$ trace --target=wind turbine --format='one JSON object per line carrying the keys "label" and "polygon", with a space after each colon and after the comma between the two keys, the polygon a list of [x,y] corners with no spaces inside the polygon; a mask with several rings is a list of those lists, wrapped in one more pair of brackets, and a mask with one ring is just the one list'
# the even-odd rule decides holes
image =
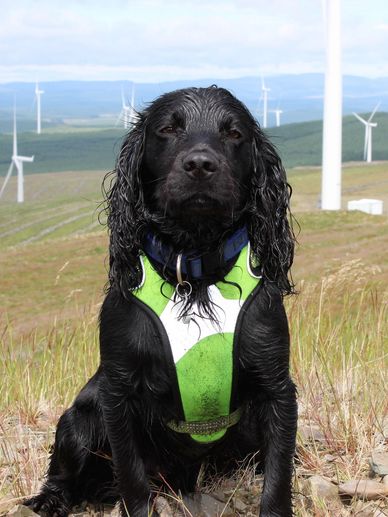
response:
{"label": "wind turbine", "polygon": [[134,106],[135,106],[135,83],[132,83],[131,97],[131,101],[129,105],[127,103],[125,97],[123,87],[121,93],[122,104],[122,108],[116,123],[116,126],[121,119],[124,124],[124,128],[128,130],[129,126],[135,122],[137,117]]}
{"label": "wind turbine", "polygon": [[280,127],[280,116],[283,112],[284,111],[279,108],[279,107],[274,110],[270,110],[271,113],[275,113],[276,121],[276,127]]}
{"label": "wind turbine", "polygon": [[268,112],[268,92],[271,90],[265,86],[265,84],[263,76],[262,77],[262,88],[263,108],[263,128],[267,128]]}
{"label": "wind turbine", "polygon": [[136,119],[135,106],[135,83],[132,83],[131,97],[131,101],[130,108],[131,108],[130,121],[132,123],[134,123]]}
{"label": "wind turbine", "polygon": [[40,98],[44,91],[39,89],[39,85],[36,81],[35,92],[37,108],[37,134],[41,134],[41,100]]}
{"label": "wind turbine", "polygon": [[10,166],[0,191],[0,199],[11,175],[14,167],[15,166],[17,170],[17,202],[20,203],[24,202],[24,187],[23,164],[25,162],[33,162],[34,156],[31,157],[19,156],[17,150],[17,139],[16,116],[16,110],[14,106],[13,131],[13,152]]}
{"label": "wind turbine", "polygon": [[280,127],[280,115],[284,112],[281,109],[277,108],[278,109],[274,110],[276,118],[276,127]]}
{"label": "wind turbine", "polygon": [[363,119],[361,116],[353,112],[354,116],[365,125],[364,155],[363,159],[369,163],[373,162],[372,161],[372,128],[377,127],[377,123],[370,122],[371,121],[377,110],[380,104],[379,102],[374,109],[368,120]]}
{"label": "wind turbine", "polygon": [[123,121],[124,128],[127,129],[129,125],[131,118],[132,108],[127,103],[125,99],[124,92],[123,88],[121,91],[122,107],[121,111],[117,120],[116,125],[118,124],[119,120]]}
{"label": "wind turbine", "polygon": [[326,61],[324,107],[323,136],[322,175],[321,208],[328,210],[339,210],[341,206],[342,145],[342,82],[341,59],[341,0],[323,0],[326,41]]}

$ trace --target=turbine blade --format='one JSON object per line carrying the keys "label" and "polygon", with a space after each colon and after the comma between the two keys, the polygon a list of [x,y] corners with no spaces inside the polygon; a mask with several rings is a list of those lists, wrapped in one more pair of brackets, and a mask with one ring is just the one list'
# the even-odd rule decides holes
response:
{"label": "turbine blade", "polygon": [[14,162],[12,161],[9,168],[6,176],[5,177],[2,187],[0,191],[0,197],[1,197],[5,188],[12,173]]}
{"label": "turbine blade", "polygon": [[18,160],[22,162],[33,162],[34,160],[34,156],[30,157],[21,156],[17,156],[17,160]]}
{"label": "turbine blade", "polygon": [[370,122],[375,114],[381,103],[381,100],[376,106],[373,111],[368,120],[368,122]]}
{"label": "turbine blade", "polygon": [[17,136],[16,117],[16,109],[14,104],[14,110],[13,133],[13,155],[17,156]]}
{"label": "turbine blade", "polygon": [[135,85],[136,84],[132,83],[131,100],[131,108],[134,109],[135,92]]}
{"label": "turbine blade", "polygon": [[360,121],[365,125],[367,125],[367,121],[362,118],[362,117],[357,114],[358,113],[353,112],[353,115]]}
{"label": "turbine blade", "polygon": [[122,104],[122,108],[125,109],[126,104],[125,103],[125,99],[123,87],[121,91]]}

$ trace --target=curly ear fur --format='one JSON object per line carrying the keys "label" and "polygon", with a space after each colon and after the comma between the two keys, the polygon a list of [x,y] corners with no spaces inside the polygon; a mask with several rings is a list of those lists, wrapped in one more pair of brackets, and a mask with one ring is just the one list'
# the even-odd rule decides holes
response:
{"label": "curly ear fur", "polygon": [[129,290],[139,285],[141,278],[141,272],[139,268],[139,254],[141,247],[141,234],[147,220],[147,213],[140,176],[140,171],[144,153],[145,133],[145,117],[140,114],[138,120],[124,141],[117,159],[115,169],[106,175],[103,184],[103,192],[106,205],[105,210],[107,214],[107,224],[110,237],[109,252],[110,256],[109,265],[109,280],[108,289],[118,289],[125,297]]}
{"label": "curly ear fur", "polygon": [[264,278],[277,284],[283,295],[294,293],[294,285],[288,274],[293,262],[295,238],[291,223],[290,202],[291,188],[286,179],[286,174],[276,150],[255,122],[252,150],[252,158],[253,172],[251,181],[248,222],[249,231],[252,249],[262,265]]}

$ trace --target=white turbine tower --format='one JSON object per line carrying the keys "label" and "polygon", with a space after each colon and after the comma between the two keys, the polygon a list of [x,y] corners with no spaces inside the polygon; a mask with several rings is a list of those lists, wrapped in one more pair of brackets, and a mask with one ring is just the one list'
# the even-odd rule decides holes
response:
{"label": "white turbine tower", "polygon": [[262,87],[263,107],[263,128],[267,128],[268,122],[268,92],[271,90],[265,86],[264,78],[262,76]]}
{"label": "white turbine tower", "polygon": [[322,180],[321,208],[327,210],[340,210],[341,204],[342,125],[342,83],[341,60],[341,0],[324,0],[324,9],[326,40],[326,61],[324,107],[323,136]]}
{"label": "white turbine tower", "polygon": [[370,116],[368,120],[363,119],[361,116],[353,112],[354,116],[365,125],[364,155],[363,159],[369,163],[373,162],[372,161],[372,128],[377,127],[377,123],[370,122],[375,114],[380,104],[378,103]]}
{"label": "white turbine tower", "polygon": [[131,106],[128,105],[125,99],[124,91],[122,88],[121,94],[122,104],[122,108],[116,124],[116,126],[119,121],[119,120],[123,121],[124,129],[128,129],[131,118],[132,110]]}
{"label": "white turbine tower", "polygon": [[132,83],[131,99],[130,110],[131,110],[130,117],[130,122],[133,123],[134,123],[136,119],[135,106],[135,83]]}
{"label": "white turbine tower", "polygon": [[41,134],[41,100],[40,98],[44,91],[39,89],[39,85],[36,81],[35,91],[37,110],[37,134]]}
{"label": "white turbine tower", "polygon": [[17,139],[16,116],[16,111],[14,106],[13,136],[13,152],[10,166],[1,189],[0,192],[0,197],[1,197],[11,175],[14,167],[15,166],[17,170],[17,202],[20,203],[24,202],[24,187],[23,164],[25,162],[33,162],[34,156],[31,157],[19,156],[17,150]]}
{"label": "white turbine tower", "polygon": [[280,116],[283,112],[284,111],[278,108],[274,110],[271,110],[272,113],[275,113],[276,121],[276,127],[280,127]]}

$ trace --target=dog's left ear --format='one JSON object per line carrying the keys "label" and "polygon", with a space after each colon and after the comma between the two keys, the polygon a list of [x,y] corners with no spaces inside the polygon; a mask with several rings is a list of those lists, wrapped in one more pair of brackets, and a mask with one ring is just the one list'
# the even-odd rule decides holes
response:
{"label": "dog's left ear", "polygon": [[[105,197],[107,220],[110,240],[109,249],[109,289],[115,288],[121,292],[125,298],[128,292],[139,284],[141,276],[139,257],[139,250],[141,246],[141,234],[146,218],[146,210],[144,202],[143,188],[140,175],[144,152],[145,132],[145,119],[141,113],[138,120],[123,142],[116,164],[115,170],[105,176],[103,190]],[[106,185],[110,179],[111,183]]]}
{"label": "dog's left ear", "polygon": [[295,238],[289,218],[291,218],[290,206],[291,188],[286,179],[286,173],[276,150],[267,137],[261,130],[259,126],[255,124],[252,146],[252,174],[249,205],[249,230],[252,249],[261,264],[264,278],[277,284],[282,294],[291,294],[295,290],[289,275],[289,271],[293,261]]}

